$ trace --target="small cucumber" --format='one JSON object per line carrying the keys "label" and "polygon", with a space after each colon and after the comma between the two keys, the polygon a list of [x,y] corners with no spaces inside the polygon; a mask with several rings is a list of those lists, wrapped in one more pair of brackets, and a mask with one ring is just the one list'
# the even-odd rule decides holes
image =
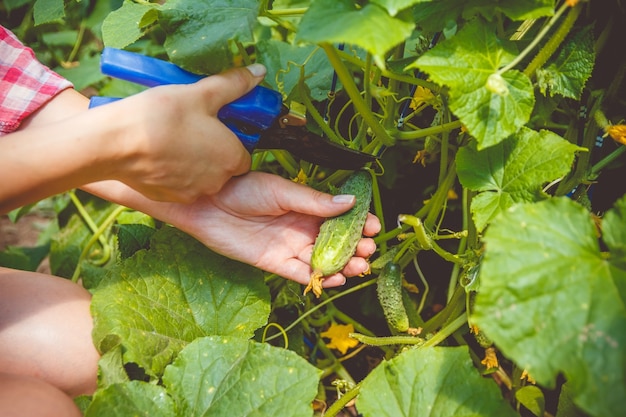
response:
{"label": "small cucumber", "polygon": [[311,260],[312,272],[308,286],[304,289],[304,295],[312,290],[316,297],[321,296],[323,278],[338,272],[342,270],[354,254],[358,243],[361,238],[364,225],[369,211],[372,194],[372,177],[367,171],[360,170],[351,174],[341,186],[338,191],[339,194],[350,194],[356,197],[355,205],[348,211],[338,216],[327,219],[321,226],[313,248]]}
{"label": "small cucumber", "polygon": [[388,324],[392,329],[398,332],[408,332],[410,325],[409,320],[402,298],[402,270],[399,264],[389,262],[384,267],[377,280],[377,295]]}

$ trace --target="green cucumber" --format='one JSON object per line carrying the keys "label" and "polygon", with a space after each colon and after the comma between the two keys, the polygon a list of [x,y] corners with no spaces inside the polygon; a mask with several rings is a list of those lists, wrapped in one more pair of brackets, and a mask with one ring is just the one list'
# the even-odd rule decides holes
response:
{"label": "green cucumber", "polygon": [[402,271],[401,266],[392,262],[388,262],[384,267],[377,280],[377,292],[378,298],[384,313],[385,318],[390,328],[398,332],[407,332],[410,326],[409,319],[402,298]]}
{"label": "green cucumber", "polygon": [[372,194],[372,179],[370,174],[366,171],[361,170],[353,172],[340,187],[337,193],[354,195],[356,199],[355,205],[348,211],[338,216],[326,219],[321,226],[312,251],[311,263],[312,271],[309,284],[305,289],[304,294],[311,290],[318,298],[321,294],[323,278],[341,271],[355,253],[357,244],[361,238],[364,225],[369,211]]}

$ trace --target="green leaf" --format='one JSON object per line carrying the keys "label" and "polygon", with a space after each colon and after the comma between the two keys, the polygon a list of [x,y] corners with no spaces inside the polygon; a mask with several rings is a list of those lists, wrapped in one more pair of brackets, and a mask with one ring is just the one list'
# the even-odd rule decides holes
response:
{"label": "green leaf", "polygon": [[[72,203],[59,213],[59,232],[54,235],[51,241],[50,256],[50,266],[53,274],[68,278],[72,277],[82,251],[93,234]],[[77,192],[76,194],[82,202],[86,213],[96,225],[101,224],[118,206],[85,193]],[[97,242],[91,252],[94,258],[99,259],[106,250]],[[85,266],[91,257],[82,263],[83,273],[85,270]]]}
{"label": "green leaf", "polygon": [[436,1],[424,2],[416,5],[413,9],[413,16],[417,26],[425,31],[433,33],[441,31],[449,24],[455,24],[462,13],[463,7],[467,0],[455,0],[446,2]]}
{"label": "green leaf", "polygon": [[530,411],[537,417],[543,417],[545,409],[545,399],[543,393],[539,387],[532,385],[528,385],[521,388],[515,392],[515,396],[516,400]]}
{"label": "green leaf", "polygon": [[537,81],[542,94],[553,96],[557,94],[570,98],[578,100],[587,81],[591,76],[594,67],[595,59],[594,42],[592,34],[591,27],[587,27],[576,34],[564,44],[555,60],[546,67],[537,70]]}
{"label": "green leaf", "polygon": [[78,38],[79,32],[75,30],[65,30],[48,33],[44,33],[41,35],[43,40],[46,45],[51,46],[66,46],[72,47],[76,42]]}
{"label": "green leaf", "polygon": [[75,89],[79,91],[102,80],[106,79],[106,76],[101,73],[100,68],[100,55],[85,55],[79,61],[79,65],[71,68],[56,67],[54,70],[58,73],[73,83]]}
{"label": "green leaf", "polygon": [[198,337],[210,335],[237,335],[243,337],[251,337],[255,330],[266,323],[269,313],[269,293],[263,281],[261,271],[252,267],[221,256],[211,251],[189,236],[170,227],[165,227],[153,235],[149,250],[141,250],[114,269],[95,291],[92,302],[92,311],[95,323],[94,340],[97,346],[110,334],[119,335],[126,350],[124,356],[125,362],[134,362],[144,369],[149,375],[158,376],[184,346]]}
{"label": "green leaf", "polygon": [[48,23],[61,21],[65,16],[64,0],[36,0],[33,9],[33,15],[35,26]]}
{"label": "green leaf", "polygon": [[556,417],[589,417],[589,415],[581,410],[574,404],[571,391],[568,383],[564,383],[561,388],[558,400],[558,404]]}
{"label": "green leaf", "polygon": [[123,224],[119,226],[117,235],[120,258],[124,259],[128,258],[141,249],[147,249],[149,246],[150,239],[155,232],[155,228],[141,224]]}
{"label": "green leaf", "polygon": [[131,381],[123,383],[113,384],[102,390],[98,390],[94,396],[92,402],[88,407],[84,417],[126,417],[130,416],[161,417],[172,417],[177,415],[173,400],[168,396],[163,387],[139,381]]}
{"label": "green leaf", "polygon": [[172,365],[168,366],[163,377],[164,384],[177,403],[181,415],[186,417],[201,416],[268,416],[295,417],[312,416],[313,412],[311,404],[317,393],[320,371],[292,351],[234,337],[208,337],[197,340],[186,347],[180,354]]}
{"label": "green leaf", "polygon": [[[556,376],[563,372],[570,386],[577,405],[594,416],[623,416],[623,400],[626,396],[626,313],[624,294],[626,275],[623,259],[614,259],[612,253],[601,253],[596,234],[596,228],[589,212],[566,197],[560,197],[533,204],[518,205],[510,209],[491,224],[484,237],[486,248],[480,276],[480,290],[476,298],[473,321],[491,338],[505,355],[527,371],[538,383],[548,387],[554,387]],[[616,243],[612,238],[619,238],[623,248],[622,234],[625,227],[626,205],[623,201],[602,225],[602,230],[610,236],[604,241],[611,252]]]}
{"label": "green leaf", "polygon": [[431,0],[370,0],[370,3],[379,5],[385,9],[391,16],[395,16],[399,12],[412,6],[418,3],[425,2]]}
{"label": "green leaf", "polygon": [[7,11],[9,12],[31,2],[31,0],[3,0],[3,4]]}
{"label": "green leaf", "polygon": [[49,242],[48,244],[32,247],[21,247],[9,246],[4,250],[0,252],[0,266],[27,271],[36,271],[43,259],[49,254],[50,246]]}
{"label": "green leaf", "polygon": [[471,210],[477,229],[482,231],[498,214],[517,203],[540,201],[548,196],[541,190],[545,184],[566,174],[570,169],[576,152],[584,149],[571,144],[559,136],[549,131],[537,132],[523,127],[518,133],[496,145],[480,151],[474,142],[460,149],[457,155],[457,171],[459,180],[463,186],[479,193],[472,199]]}
{"label": "green leaf", "polygon": [[295,40],[313,43],[345,43],[358,46],[371,53],[375,58],[378,65],[384,66],[384,56],[386,52],[406,39],[413,31],[414,23],[391,17],[388,12],[377,5],[371,3],[359,8],[350,0],[315,0],[301,20]]}
{"label": "green leaf", "polygon": [[120,48],[124,48],[136,41],[143,36],[147,27],[156,21],[157,15],[157,4],[145,2],[138,3],[130,0],[125,0],[121,7],[107,15],[102,24],[102,33],[104,45],[109,47]]}
{"label": "green leaf", "polygon": [[496,38],[492,26],[476,20],[468,24],[455,36],[438,44],[415,61],[410,67],[416,67],[429,74],[430,78],[439,84],[449,86],[450,108],[477,140],[479,149],[495,145],[518,130],[529,120],[534,104],[534,95],[532,83],[523,73],[512,69],[498,76],[497,71],[511,61],[517,53],[510,43]]}
{"label": "green leaf", "polygon": [[475,13],[479,13],[491,20],[494,17],[499,13],[503,13],[513,20],[518,20],[534,19],[546,16],[550,16],[554,14],[554,0],[472,0],[468,2],[465,12],[466,15],[471,15]]}
{"label": "green leaf", "polygon": [[388,361],[381,364],[364,379],[357,402],[358,409],[366,417],[411,417],[456,416],[506,417],[517,415],[501,397],[497,386],[490,380],[482,378],[471,362],[467,347],[434,347],[409,350]]}
{"label": "green leaf", "polygon": [[109,349],[103,354],[98,362],[98,387],[105,387],[114,384],[128,382],[130,379],[124,367],[123,358],[123,348],[120,343],[120,339],[116,336],[111,336],[105,343],[110,345],[106,348]]}
{"label": "green leaf", "polygon": [[171,60],[178,65],[188,70],[196,73],[207,74],[217,73],[233,66],[231,47],[231,42],[236,41],[244,43],[253,41],[254,28],[258,24],[257,20],[259,4],[257,0],[170,0],[163,5],[159,13],[159,22],[167,34],[167,38],[164,45]]}
{"label": "green leaf", "polygon": [[257,55],[257,61],[265,65],[268,70],[268,74],[274,74],[274,76],[268,75],[265,79],[273,88],[284,92],[288,97],[297,85],[301,75],[300,70],[304,65],[305,82],[310,90],[312,99],[318,101],[326,100],[330,84],[329,80],[332,76],[332,70],[324,53],[313,45],[298,46],[275,40],[264,40],[256,43]]}

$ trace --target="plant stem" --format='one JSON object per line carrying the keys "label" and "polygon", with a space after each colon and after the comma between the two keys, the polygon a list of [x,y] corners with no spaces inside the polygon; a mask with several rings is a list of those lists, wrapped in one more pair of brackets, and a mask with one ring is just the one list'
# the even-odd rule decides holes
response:
{"label": "plant stem", "polygon": [[427,339],[421,347],[430,347],[435,346],[441,343],[455,332],[465,324],[467,323],[466,315],[462,314],[451,322],[443,327],[439,332],[435,333],[433,337],[429,339]]}
{"label": "plant stem", "polygon": [[67,61],[69,63],[73,62],[77,55],[83,40],[86,27],[84,20],[80,24],[78,33],[77,38],[69,55]]}
{"label": "plant stem", "polygon": [[[380,69],[379,67],[380,75],[389,79],[412,85],[418,85],[428,89],[435,93],[441,90],[440,86],[432,82],[426,81],[420,78],[415,77],[411,75],[398,74],[385,69]],[[338,54],[342,60],[349,62],[363,69],[365,65],[363,61],[356,57],[345,52],[338,51]]]}
{"label": "plant stem", "polygon": [[[374,210],[374,214],[380,219],[384,219],[384,214],[380,192],[380,189],[378,184],[377,177],[371,172],[372,176],[372,198]],[[382,241],[380,244],[380,251],[384,254],[387,250],[387,241]],[[381,229],[379,233],[384,234],[386,233],[384,222],[381,222]]]}
{"label": "plant stem", "polygon": [[[284,331],[287,332],[293,328],[311,314],[318,310],[325,305],[339,298],[367,287],[376,284],[376,279],[372,279],[351,288],[336,294],[321,302],[314,307],[309,310],[305,312],[301,315],[288,326],[284,328]],[[270,341],[282,335],[278,333],[265,338],[266,341]]]}
{"label": "plant stem", "polygon": [[327,410],[324,414],[324,417],[335,417],[352,399],[356,398],[360,391],[361,383],[358,383],[349,391],[345,393],[332,404]]}
{"label": "plant stem", "polygon": [[437,190],[428,204],[428,214],[425,219],[424,222],[425,227],[430,230],[432,229],[441,210],[448,197],[448,191],[453,185],[456,178],[456,164],[454,158],[450,163],[447,174],[444,178],[443,181],[438,184]]}
{"label": "plant stem", "polygon": [[308,113],[328,138],[333,142],[340,144],[344,143],[343,139],[338,136],[330,127],[324,120],[324,119],[312,102],[306,90],[304,81],[304,77],[302,74],[298,83],[298,92],[300,93],[300,97],[307,110]]}
{"label": "plant stem", "polygon": [[[85,222],[93,234],[97,234],[98,227],[93,220],[76,194],[75,190],[69,190],[68,194],[71,200],[76,208],[78,212]],[[107,242],[103,235],[99,235],[99,241],[105,253],[109,250]]]}
{"label": "plant stem", "polygon": [[[563,41],[572,28],[582,9],[582,4],[578,3],[575,7],[571,8],[569,12],[559,28],[546,43],[539,52],[529,64],[524,71],[524,74],[529,77],[533,75],[537,69],[544,65],[547,60],[551,57]],[[561,8],[566,7],[565,3]]]}
{"label": "plant stem", "polygon": [[419,345],[424,343],[424,339],[419,337],[399,335],[395,336],[376,337],[368,336],[363,334],[357,333],[350,333],[348,336],[355,339],[361,343],[372,346],[406,345]]}
{"label": "plant stem", "polygon": [[304,14],[308,9],[309,8],[292,8],[288,9],[273,9],[269,10],[269,9],[264,10],[264,12],[270,15],[277,16],[300,16]]}
{"label": "plant stem", "polygon": [[449,122],[439,125],[430,127],[417,130],[409,131],[398,131],[394,132],[393,136],[398,140],[413,140],[422,138],[433,135],[437,135],[442,133],[449,132],[455,129],[462,127],[462,122],[459,120]]}
{"label": "plant stem", "polygon": [[[79,257],[78,261],[71,279],[72,282],[77,283],[80,275],[82,262],[88,254],[90,249],[96,241],[101,238],[105,230],[111,226],[111,225],[123,211],[127,210],[127,208],[123,206],[119,206],[111,213],[94,233],[89,240],[83,249]],[[110,255],[110,251],[106,253],[105,262]]]}
{"label": "plant stem", "polygon": [[393,145],[394,140],[378,121],[370,109],[368,105],[363,99],[351,75],[346,67],[341,60],[337,51],[331,44],[323,43],[320,46],[324,49],[338,77],[342,82],[344,89],[351,99],[356,109],[360,114],[363,119],[375,134],[376,138],[384,144],[388,146]]}
{"label": "plant stem", "polygon": [[549,21],[521,53],[512,61],[507,65],[503,67],[496,72],[501,75],[507,71],[512,69],[524,59],[539,43],[547,34],[560,17],[569,6],[565,2],[555,14]]}
{"label": "plant stem", "polygon": [[437,328],[441,326],[458,310],[464,308],[465,304],[465,290],[461,286],[457,286],[446,307],[425,323],[423,327],[423,333],[425,334],[434,332]]}
{"label": "plant stem", "polygon": [[613,151],[593,166],[590,172],[590,177],[593,178],[597,177],[602,170],[611,163],[615,160],[626,151],[626,146],[621,146]]}

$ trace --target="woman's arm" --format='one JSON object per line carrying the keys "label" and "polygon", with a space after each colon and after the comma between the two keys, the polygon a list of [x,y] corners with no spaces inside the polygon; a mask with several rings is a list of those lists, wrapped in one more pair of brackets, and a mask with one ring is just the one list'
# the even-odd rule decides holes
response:
{"label": "woman's arm", "polygon": [[217,117],[219,108],[249,91],[263,78],[263,67],[256,66],[249,70],[241,68],[206,78],[194,84],[156,87],[126,99],[87,111],[87,101],[72,89],[60,93],[27,119],[18,131],[0,138],[0,212],[4,212],[51,195],[92,182],[104,180],[118,180],[153,200],[191,202],[201,195],[216,193],[232,176],[243,174],[249,169],[250,157],[237,138]]}

